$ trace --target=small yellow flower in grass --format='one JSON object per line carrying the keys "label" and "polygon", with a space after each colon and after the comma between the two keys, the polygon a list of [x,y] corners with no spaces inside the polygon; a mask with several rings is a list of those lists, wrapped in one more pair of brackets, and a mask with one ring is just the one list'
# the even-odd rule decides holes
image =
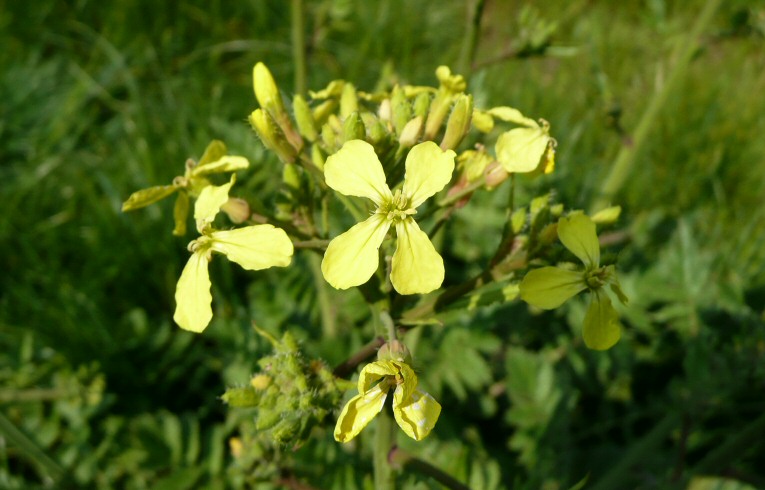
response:
{"label": "small yellow flower in grass", "polygon": [[324,169],[327,185],[344,195],[366,197],[373,201],[377,207],[371,217],[333,239],[328,246],[322,262],[322,271],[326,280],[336,289],[345,289],[365,283],[377,270],[379,262],[379,248],[391,226],[396,227],[397,247],[392,259],[391,283],[400,294],[425,294],[440,287],[444,278],[444,263],[425,232],[420,229],[413,217],[418,206],[441,189],[450,181],[454,167],[454,151],[443,151],[434,142],[424,142],[413,147],[407,156],[405,164],[406,172],[402,189],[393,193],[387,185],[383,168],[371,145],[361,140],[352,140],[345,143],[339,151],[327,158]]}
{"label": "small yellow flower in grass", "polygon": [[383,408],[389,391],[393,388],[393,406],[394,416],[401,429],[410,437],[419,441],[429,434],[437,422],[441,409],[440,404],[428,394],[417,388],[418,381],[415,373],[405,362],[394,360],[378,360],[367,365],[363,368],[358,381],[358,394],[345,405],[335,427],[334,436],[338,442],[347,442],[354,438]]}
{"label": "small yellow flower in grass", "polygon": [[559,238],[563,245],[583,262],[584,270],[572,270],[549,266],[533,270],[527,273],[520,284],[520,296],[525,302],[542,309],[554,309],[585,289],[589,289],[591,293],[590,303],[584,319],[583,336],[586,345],[591,349],[604,350],[613,346],[620,339],[620,327],[617,315],[603,286],[609,285],[622,303],[626,304],[627,300],[619,285],[613,265],[600,267],[600,249],[594,223],[591,218],[583,214],[579,213],[560,218],[557,229]]}
{"label": "small yellow flower in grass", "polygon": [[259,270],[276,266],[281,267],[289,265],[293,252],[293,244],[283,230],[267,224],[251,226],[230,230],[217,231],[212,229],[211,224],[220,207],[228,200],[228,191],[235,179],[233,177],[229,183],[221,186],[208,186],[203,189],[195,204],[195,217],[198,229],[202,236],[190,243],[188,248],[192,255],[182,272],[178,282],[175,297],[177,306],[174,315],[174,320],[181,328],[199,333],[206,328],[212,317],[210,282],[208,267],[213,252],[219,253],[248,270]]}

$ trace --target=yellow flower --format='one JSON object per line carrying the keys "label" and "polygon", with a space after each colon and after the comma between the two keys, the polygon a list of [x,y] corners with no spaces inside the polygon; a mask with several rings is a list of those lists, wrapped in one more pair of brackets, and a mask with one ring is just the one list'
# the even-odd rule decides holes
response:
{"label": "yellow flower", "polygon": [[283,230],[267,224],[222,231],[216,231],[211,228],[211,223],[221,207],[228,199],[228,191],[235,180],[232,175],[231,182],[221,186],[207,186],[201,192],[195,204],[195,217],[201,237],[191,242],[188,247],[192,255],[182,272],[178,282],[175,297],[177,306],[174,315],[174,320],[181,328],[199,333],[206,328],[212,317],[210,282],[208,267],[213,252],[219,253],[248,270],[259,270],[277,266],[283,267],[289,265],[293,252],[293,244]]}
{"label": "yellow flower", "polygon": [[338,442],[347,442],[354,438],[383,408],[389,391],[393,388],[393,406],[394,416],[401,429],[410,437],[419,441],[429,434],[437,422],[441,409],[440,404],[428,394],[423,392],[417,388],[418,381],[415,373],[406,363],[395,360],[379,360],[365,366],[362,370],[358,382],[359,395],[352,398],[344,407],[335,427],[334,436]]}
{"label": "yellow flower", "polygon": [[591,349],[600,350],[608,349],[618,342],[621,334],[617,313],[604,289],[607,284],[622,303],[626,305],[627,299],[619,285],[613,265],[600,267],[600,247],[595,224],[591,218],[581,213],[577,213],[559,219],[557,230],[559,239],[566,248],[582,261],[584,268],[579,270],[573,270],[550,266],[534,269],[527,273],[519,286],[521,299],[532,305],[542,309],[555,309],[572,297],[587,289],[591,294],[591,301],[585,316],[583,328],[584,343]]}
{"label": "yellow flower", "polygon": [[345,143],[339,151],[327,158],[324,170],[327,185],[344,195],[366,197],[375,203],[376,209],[370,218],[354,226],[331,241],[322,260],[322,271],[326,280],[336,289],[345,289],[365,283],[376,272],[379,261],[379,248],[391,226],[396,227],[397,247],[392,259],[391,283],[400,294],[424,294],[439,288],[444,280],[444,263],[425,232],[421,230],[413,218],[417,208],[427,199],[439,191],[450,181],[454,167],[454,151],[442,151],[435,143],[429,141],[417,145],[410,150],[405,163],[406,172],[402,189],[393,193],[387,185],[383,168],[371,145],[361,140],[352,140]]}

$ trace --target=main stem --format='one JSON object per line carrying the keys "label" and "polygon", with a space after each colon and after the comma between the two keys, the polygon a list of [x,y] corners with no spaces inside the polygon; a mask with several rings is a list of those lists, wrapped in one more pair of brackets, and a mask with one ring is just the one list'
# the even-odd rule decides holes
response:
{"label": "main stem", "polygon": [[294,90],[296,94],[304,94],[306,89],[306,66],[305,47],[304,24],[304,11],[303,0],[292,0],[291,5],[291,35],[293,62],[295,66],[294,79]]}

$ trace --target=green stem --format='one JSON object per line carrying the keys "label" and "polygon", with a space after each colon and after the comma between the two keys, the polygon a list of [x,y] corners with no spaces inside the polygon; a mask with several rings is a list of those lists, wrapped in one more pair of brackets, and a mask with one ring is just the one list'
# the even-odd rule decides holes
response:
{"label": "green stem", "polygon": [[336,337],[337,330],[335,310],[329,295],[327,284],[323,277],[321,269],[321,259],[318,254],[310,254],[308,258],[311,270],[313,275],[321,317],[322,331],[325,338],[331,339]]}
{"label": "green stem", "polygon": [[708,0],[701,11],[693,28],[684,41],[679,44],[673,56],[676,61],[665,84],[654,96],[642,116],[633,136],[631,145],[622,146],[610,171],[602,186],[599,194],[594,200],[591,207],[591,212],[596,212],[610,205],[611,201],[624,185],[628,178],[636,161],[636,157],[644,145],[650,132],[654,127],[659,114],[669,96],[676,88],[678,84],[683,78],[699,43],[699,38],[709,23],[721,0]]}
{"label": "green stem", "polygon": [[447,488],[454,490],[470,490],[469,487],[433,465],[410,455],[400,448],[396,447],[390,451],[389,460],[393,467],[411,470],[432,478]]}
{"label": "green stem", "polygon": [[743,458],[746,453],[765,438],[765,415],[762,415],[733,436],[728,436],[725,442],[709,453],[693,468],[695,472],[703,474],[713,474],[724,471],[726,467]]}
{"label": "green stem", "polygon": [[485,2],[484,0],[473,0],[466,3],[467,12],[465,28],[458,66],[459,73],[466,78],[469,78],[476,51],[480,29],[481,20]]}
{"label": "green stem", "polygon": [[46,454],[36,443],[20,430],[8,419],[0,412],[0,433],[9,441],[12,446],[16,446],[21,452],[26,454],[30,460],[40,466],[42,470],[55,480],[60,480],[64,475],[64,469],[55,461]]}
{"label": "green stem", "polygon": [[394,445],[395,437],[393,432],[394,428],[389,406],[387,403],[377,418],[373,461],[374,467],[375,490],[395,490],[395,476],[392,468],[388,461],[388,455]]}
{"label": "green stem", "polygon": [[293,61],[295,66],[294,81],[294,90],[296,94],[305,94],[306,86],[306,66],[305,47],[304,24],[304,9],[303,0],[292,0],[291,5],[291,37]]}

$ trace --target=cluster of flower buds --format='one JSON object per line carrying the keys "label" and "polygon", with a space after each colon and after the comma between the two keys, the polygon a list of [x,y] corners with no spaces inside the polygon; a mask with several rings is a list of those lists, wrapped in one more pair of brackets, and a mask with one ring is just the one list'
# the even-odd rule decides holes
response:
{"label": "cluster of flower buds", "polygon": [[262,358],[258,361],[260,372],[253,375],[248,386],[229,388],[222,397],[223,401],[233,407],[256,407],[255,430],[269,435],[276,444],[294,446],[306,440],[312,428],[323,421],[325,417],[337,407],[342,395],[339,383],[325,364],[317,360],[308,360],[301,354],[297,342],[289,332],[285,332],[280,340],[260,329],[255,328],[259,334],[270,341],[273,347],[272,354]]}

